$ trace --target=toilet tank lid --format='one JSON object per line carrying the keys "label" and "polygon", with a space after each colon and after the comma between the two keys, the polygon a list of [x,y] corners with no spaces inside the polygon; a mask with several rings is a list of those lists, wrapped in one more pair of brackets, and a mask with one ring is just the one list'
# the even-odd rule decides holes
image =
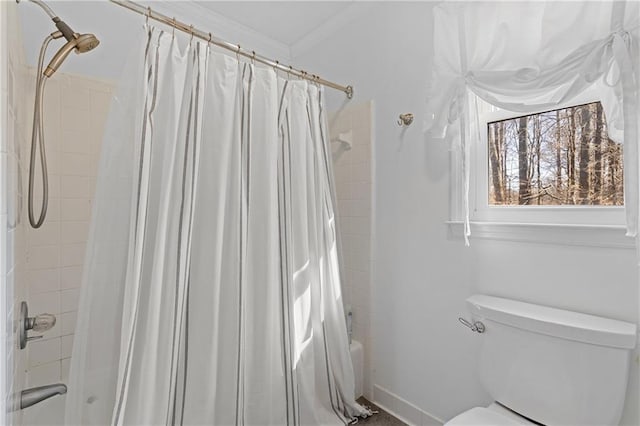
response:
{"label": "toilet tank lid", "polygon": [[551,336],[603,346],[631,349],[636,346],[636,325],[631,323],[587,314],[496,297],[484,295],[474,295],[467,299],[468,308],[473,315],[480,319],[486,319],[517,328]]}

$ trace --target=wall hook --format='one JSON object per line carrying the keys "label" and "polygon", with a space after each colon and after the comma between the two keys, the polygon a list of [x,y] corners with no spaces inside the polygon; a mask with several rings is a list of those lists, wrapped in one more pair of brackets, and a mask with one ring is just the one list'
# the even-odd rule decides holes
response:
{"label": "wall hook", "polygon": [[411,113],[406,113],[404,114],[400,114],[397,123],[400,126],[407,126],[411,125],[414,119],[414,115]]}

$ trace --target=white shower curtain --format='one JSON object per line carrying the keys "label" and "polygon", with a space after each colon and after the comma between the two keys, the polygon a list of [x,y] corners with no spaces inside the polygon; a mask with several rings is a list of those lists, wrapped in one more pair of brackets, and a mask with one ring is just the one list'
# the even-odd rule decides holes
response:
{"label": "white shower curtain", "polygon": [[354,401],[354,381],[341,298],[331,166],[321,89],[311,83],[279,79],[274,70],[243,63],[192,39],[183,49],[173,35],[147,26],[136,57],[114,102],[104,142],[70,375],[65,421],[69,424],[204,424],[309,425],[342,424],[371,413]]}

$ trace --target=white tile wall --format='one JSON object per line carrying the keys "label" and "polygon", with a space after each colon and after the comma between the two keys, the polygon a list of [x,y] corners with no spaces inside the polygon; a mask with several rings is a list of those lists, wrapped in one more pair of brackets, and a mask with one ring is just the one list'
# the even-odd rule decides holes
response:
{"label": "white tile wall", "polygon": [[366,397],[372,398],[371,375],[371,351],[372,345],[370,328],[371,302],[371,272],[372,174],[372,101],[348,107],[330,115],[329,120],[330,132],[332,139],[340,133],[352,131],[353,143],[351,150],[345,150],[337,143],[332,143],[339,220],[343,251],[343,269],[345,273],[345,281],[343,285],[343,294],[345,305],[351,305],[353,314],[353,339],[362,342],[364,349],[364,392]]}
{"label": "white tile wall", "polygon": [[37,387],[60,382],[60,362],[52,362],[49,363],[29,368],[27,375],[27,387]]}
{"label": "white tile wall", "polygon": [[[39,229],[26,228],[23,239],[26,262],[26,272],[24,281],[25,295],[32,315],[46,312],[56,315],[57,323],[53,329],[45,332],[42,340],[30,342],[27,348],[27,361],[24,366],[26,373],[26,387],[35,386],[67,380],[76,321],[84,256],[88,234],[98,161],[103,132],[114,87],[112,83],[88,78],[57,73],[47,84],[45,111],[45,129],[47,153],[49,168],[49,208],[45,224]],[[33,99],[34,75],[31,70],[25,83],[30,93],[24,99]],[[27,158],[30,142],[25,138],[22,145],[23,158]],[[22,162],[23,182],[27,182],[28,164]],[[26,123],[30,123],[32,113],[30,105],[25,114],[27,118]],[[25,195],[23,215],[26,219],[26,199]],[[30,128],[25,126],[24,133],[30,135]],[[39,195],[40,187],[38,183],[36,190]]]}
{"label": "white tile wall", "polygon": [[21,31],[17,17],[16,3],[12,2],[0,2],[0,87],[0,261],[0,313],[8,326],[3,331],[0,347],[3,363],[0,367],[0,399],[0,424],[13,424],[21,422],[21,412],[6,413],[5,403],[9,401],[10,395],[22,388],[24,384],[24,367],[27,362],[26,355],[18,350],[12,325],[18,310],[19,302],[24,296],[24,291],[18,284],[23,272],[25,260],[22,241],[23,230],[19,222],[21,212],[19,208],[21,194],[20,177],[20,142],[23,137],[21,124],[22,120],[20,107],[23,91],[21,76],[23,69],[23,62],[20,35]]}

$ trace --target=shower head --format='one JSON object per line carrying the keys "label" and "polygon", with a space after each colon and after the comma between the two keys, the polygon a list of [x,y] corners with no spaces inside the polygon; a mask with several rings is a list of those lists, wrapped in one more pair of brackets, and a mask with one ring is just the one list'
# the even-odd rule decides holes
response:
{"label": "shower head", "polygon": [[88,52],[92,50],[98,46],[100,42],[94,34],[86,33],[88,34],[83,34],[78,36],[77,40],[78,40],[76,47],[76,52],[77,54]]}
{"label": "shower head", "polygon": [[51,60],[43,73],[47,77],[51,77],[57,70],[64,61],[71,51],[75,49],[78,54],[87,52],[92,50],[99,45],[99,40],[92,34],[74,34],[74,37],[58,50]]}

